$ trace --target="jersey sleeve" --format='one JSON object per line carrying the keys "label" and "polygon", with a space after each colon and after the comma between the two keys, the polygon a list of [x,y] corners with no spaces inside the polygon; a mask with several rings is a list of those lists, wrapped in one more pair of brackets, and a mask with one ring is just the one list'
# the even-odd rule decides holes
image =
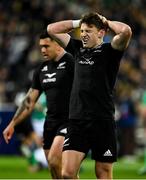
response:
{"label": "jersey sleeve", "polygon": [[39,71],[40,73],[39,69],[38,69],[34,71],[33,76],[32,83],[31,87],[34,89],[36,89],[40,91],[41,92],[42,92],[42,88],[40,82],[39,73],[40,75]]}
{"label": "jersey sleeve", "polygon": [[74,75],[74,67],[75,61],[72,55],[68,53],[68,62],[67,60],[68,64],[67,62],[68,66],[68,71],[72,78]]}
{"label": "jersey sleeve", "polygon": [[117,50],[112,47],[111,43],[108,44],[109,48],[109,53],[111,56],[112,58],[113,56],[113,60],[116,61],[120,61],[124,53],[124,51]]}

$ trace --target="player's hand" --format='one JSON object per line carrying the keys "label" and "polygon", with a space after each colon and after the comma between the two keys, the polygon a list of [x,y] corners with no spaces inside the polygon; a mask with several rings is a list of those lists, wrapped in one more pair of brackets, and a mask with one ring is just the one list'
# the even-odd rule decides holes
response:
{"label": "player's hand", "polygon": [[99,17],[102,21],[105,26],[106,30],[108,27],[108,20],[103,16],[99,14],[98,15]]}
{"label": "player's hand", "polygon": [[101,19],[104,24],[107,20],[105,17],[100,14],[98,14],[99,18]]}
{"label": "player's hand", "polygon": [[14,127],[11,123],[4,129],[3,134],[3,136],[5,140],[6,143],[8,144],[13,135],[14,131]]}

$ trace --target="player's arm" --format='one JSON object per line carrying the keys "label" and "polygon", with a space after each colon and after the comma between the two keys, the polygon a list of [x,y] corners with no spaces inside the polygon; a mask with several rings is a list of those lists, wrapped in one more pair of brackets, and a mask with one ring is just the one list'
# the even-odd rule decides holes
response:
{"label": "player's arm", "polygon": [[122,50],[126,49],[129,44],[132,34],[131,28],[126,24],[120,22],[114,21],[108,21],[108,27],[116,34],[113,38],[111,42],[111,44],[113,48],[118,50]]}
{"label": "player's arm", "polygon": [[130,41],[132,34],[132,32],[130,26],[124,23],[116,21],[112,21],[108,20],[104,17],[100,15],[99,15],[104,23],[106,24],[109,29],[115,33],[115,36],[113,38],[111,42],[111,44],[114,49],[121,50],[121,51],[127,48],[128,45]]}
{"label": "player's arm", "polygon": [[[50,24],[47,27],[47,32],[51,35],[53,35],[56,39],[57,42],[58,40],[62,42],[64,47],[66,47],[70,39],[70,35],[68,33],[74,29],[79,27],[79,24],[80,20],[64,20],[66,21],[61,21]],[[60,45],[60,42],[59,43]]]}
{"label": "player's arm", "polygon": [[39,96],[40,95],[39,90],[34,89],[30,88],[24,99],[14,115],[14,116],[6,128],[3,132],[4,140],[5,138],[6,143],[9,143],[9,141],[11,138],[14,132],[14,129],[15,125],[22,121],[31,114],[32,111]]}

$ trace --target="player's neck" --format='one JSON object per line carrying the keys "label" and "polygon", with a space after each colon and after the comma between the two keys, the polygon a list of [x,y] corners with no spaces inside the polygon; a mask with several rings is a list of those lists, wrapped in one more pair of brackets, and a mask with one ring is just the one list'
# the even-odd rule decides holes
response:
{"label": "player's neck", "polygon": [[63,57],[66,52],[64,49],[62,49],[58,51],[57,56],[54,61],[58,61]]}
{"label": "player's neck", "polygon": [[103,39],[100,39],[97,43],[93,48],[96,48],[102,45],[103,43]]}

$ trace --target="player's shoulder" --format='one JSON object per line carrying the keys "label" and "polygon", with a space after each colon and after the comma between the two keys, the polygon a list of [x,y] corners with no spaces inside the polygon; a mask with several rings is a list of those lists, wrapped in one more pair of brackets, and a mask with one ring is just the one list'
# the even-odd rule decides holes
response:
{"label": "player's shoulder", "polygon": [[45,62],[40,62],[40,64],[36,67],[35,71],[38,72],[39,72],[44,69],[44,72],[46,67],[47,69],[47,61],[43,61]]}
{"label": "player's shoulder", "polygon": [[68,59],[72,60],[73,58],[72,54],[71,54],[68,52],[66,52],[64,56],[67,60]]}
{"label": "player's shoulder", "polygon": [[66,63],[74,62],[74,58],[73,58],[72,54],[71,54],[68,52],[66,52],[63,57],[64,61],[68,62]]}
{"label": "player's shoulder", "polygon": [[103,42],[101,45],[102,48],[112,48],[111,43],[109,42]]}
{"label": "player's shoulder", "polygon": [[73,39],[71,36],[70,41],[77,43],[82,44],[82,41],[80,39],[74,38]]}
{"label": "player's shoulder", "polygon": [[101,46],[101,50],[102,48],[103,52],[107,53],[105,52],[114,52],[115,50],[112,46],[110,42],[103,42]]}
{"label": "player's shoulder", "polygon": [[70,42],[69,43],[74,45],[76,47],[82,47],[82,41],[79,39],[74,38],[70,38]]}
{"label": "player's shoulder", "polygon": [[107,42],[102,44],[103,49],[107,49],[106,50],[120,53],[121,53],[125,52],[114,48],[111,43],[112,42]]}

